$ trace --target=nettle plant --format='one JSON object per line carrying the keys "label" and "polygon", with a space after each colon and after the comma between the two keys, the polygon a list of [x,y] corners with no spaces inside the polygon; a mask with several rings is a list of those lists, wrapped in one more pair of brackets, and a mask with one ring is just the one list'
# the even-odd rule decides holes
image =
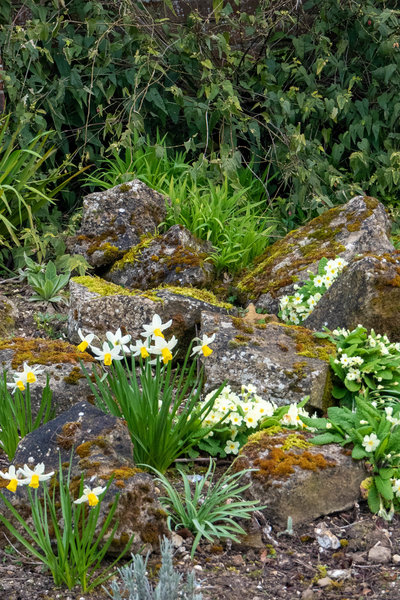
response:
{"label": "nettle plant", "polygon": [[335,380],[332,395],[344,405],[350,408],[354,407],[354,401],[358,394],[367,391],[378,391],[383,390],[396,391],[400,384],[400,343],[391,343],[386,335],[376,334],[373,329],[369,333],[365,327],[359,325],[353,331],[337,328],[331,332],[325,328],[325,332],[315,333],[316,337],[328,339],[337,346],[337,357],[330,357],[330,364],[335,376]]}
{"label": "nettle plant", "polygon": [[286,322],[291,324],[298,325],[309,316],[322,296],[337,278],[347,264],[345,260],[339,257],[333,260],[329,260],[324,257],[319,262],[316,275],[309,271],[309,278],[301,287],[297,285],[294,286],[296,292],[294,295],[284,296],[280,299],[280,310],[278,314],[281,319]]}

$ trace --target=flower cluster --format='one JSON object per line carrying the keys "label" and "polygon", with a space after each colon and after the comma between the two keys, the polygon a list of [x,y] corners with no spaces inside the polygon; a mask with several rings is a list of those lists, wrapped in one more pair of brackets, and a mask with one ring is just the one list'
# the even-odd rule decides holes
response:
{"label": "flower cluster", "polygon": [[317,275],[309,271],[309,280],[304,283],[301,288],[297,285],[294,286],[296,293],[290,296],[283,296],[280,300],[280,308],[279,317],[286,322],[297,325],[306,319],[311,313],[322,296],[338,276],[347,264],[345,260],[338,258],[331,260],[323,258],[319,262]]}
{"label": "flower cluster", "polygon": [[[12,464],[6,472],[0,472],[0,477],[6,480],[9,480],[9,484],[5,488],[14,493],[15,493],[18,486],[27,485],[35,490],[39,487],[39,483],[48,480],[54,475],[54,471],[48,473],[44,473],[45,469],[44,463],[40,463],[32,469],[27,465],[25,464],[23,468],[16,469]],[[95,506],[98,504],[99,500],[98,496],[102,494],[106,489],[106,487],[97,487],[92,489],[86,486],[83,491],[83,495],[74,502],[77,504],[84,502],[88,502],[89,506]]]}
{"label": "flower cluster", "polygon": [[11,388],[13,394],[18,388],[21,392],[25,390],[27,384],[31,384],[37,381],[37,375],[42,373],[44,369],[41,369],[37,366],[30,366],[24,361],[23,367],[23,371],[14,373],[13,376],[14,381],[12,383],[8,383],[7,387]]}
{"label": "flower cluster", "polygon": [[[171,326],[172,319],[163,324],[159,315],[155,314],[150,324],[143,325],[144,330],[141,334],[143,339],[139,339],[135,343],[131,343],[131,334],[123,335],[120,328],[115,333],[107,332],[106,337],[101,349],[93,344],[93,340],[98,337],[91,333],[85,336],[79,328],[78,332],[81,342],[78,346],[78,350],[83,352],[89,348],[94,354],[96,359],[104,363],[105,366],[110,366],[113,360],[122,360],[125,356],[140,357],[145,360],[152,355],[156,357],[149,364],[155,364],[158,356],[161,357],[164,366],[173,359],[172,352],[178,341],[173,335],[169,341],[166,340],[163,332]],[[208,356],[214,351],[208,346],[215,340],[215,333],[211,336],[203,335],[203,338],[193,338],[200,343],[192,348],[192,356],[202,353],[204,356]]]}
{"label": "flower cluster", "polygon": [[289,409],[285,412],[280,420],[280,423],[285,426],[288,427],[304,428],[312,430],[312,428],[307,427],[302,420],[301,417],[309,417],[309,413],[302,407],[297,405],[295,402],[289,405]]}

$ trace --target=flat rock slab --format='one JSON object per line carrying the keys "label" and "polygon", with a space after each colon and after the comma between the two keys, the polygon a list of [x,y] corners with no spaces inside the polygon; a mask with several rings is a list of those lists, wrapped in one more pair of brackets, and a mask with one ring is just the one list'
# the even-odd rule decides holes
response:
{"label": "flat rock slab", "polygon": [[91,363],[95,360],[85,352],[79,352],[76,347],[62,340],[52,340],[41,338],[18,338],[0,339],[0,367],[8,372],[8,381],[13,382],[12,372],[23,372],[23,362],[43,369],[43,373],[37,375],[37,381],[30,386],[32,409],[32,413],[36,416],[48,375],[50,387],[53,393],[52,398],[52,403],[56,416],[68,409],[74,404],[91,396],[92,392],[85,376],[80,366],[80,360],[91,372]]}
{"label": "flat rock slab", "polygon": [[224,315],[202,312],[201,332],[209,335],[215,333],[216,337],[212,345],[214,353],[204,361],[207,391],[217,388],[225,380],[234,389],[240,389],[243,384],[247,385],[252,384],[263,398],[274,402],[280,406],[300,401],[306,395],[310,395],[310,405],[325,410],[329,400],[331,386],[330,382],[329,355],[334,353],[334,346],[330,343],[326,344],[314,337],[311,331],[301,327],[281,325],[275,322],[257,324],[250,326],[244,319]]}
{"label": "flat rock slab", "polygon": [[379,256],[373,255],[365,255],[356,259],[346,268],[342,274],[324,294],[309,317],[303,322],[304,326],[314,330],[321,330],[324,325],[332,330],[339,327],[351,330],[361,324],[368,329],[374,329],[376,333],[386,334],[392,342],[400,342],[400,251]]}
{"label": "flat rock slab", "polygon": [[107,190],[93,193],[85,197],[83,201],[83,218],[80,231],[68,240],[68,248],[71,253],[82,254],[93,267],[102,267],[111,264],[123,256],[126,251],[139,243],[144,234],[154,234],[158,225],[166,218],[165,197],[139,180],[135,179]]}
{"label": "flat rock slab", "polygon": [[[188,288],[160,288],[149,292],[131,291],[111,283],[105,282],[98,278],[84,277],[71,280],[70,285],[70,310],[68,324],[68,335],[70,340],[78,343],[79,339],[77,332],[80,327],[85,333],[92,332],[104,339],[106,331],[116,331],[120,326],[123,331],[132,335],[133,339],[138,339],[143,331],[143,324],[150,323],[155,313],[159,314],[163,322],[172,319],[172,325],[167,332],[167,337],[175,335],[180,342],[195,335],[195,327],[200,324],[202,310],[209,310],[226,313],[231,305],[218,302],[209,292]],[[217,303],[212,305],[208,300]]]}
{"label": "flat rock slab", "polygon": [[383,205],[374,198],[363,196],[357,196],[344,205],[331,209],[302,227],[292,232],[268,248],[255,262],[254,268],[248,270],[237,280],[237,288],[243,299],[256,300],[256,306],[264,309],[269,313],[279,313],[279,300],[282,296],[293,293],[295,283],[299,285],[308,278],[307,270],[316,273],[319,260],[323,257],[333,259],[338,256],[349,262],[357,255],[366,252],[377,254],[391,252],[395,249],[389,239],[390,231],[390,221]]}
{"label": "flat rock slab", "polygon": [[[113,480],[101,507],[98,528],[99,530],[109,510],[110,503],[118,492],[120,497],[115,517],[119,524],[110,553],[120,553],[130,536],[135,534],[132,552],[142,551],[143,547],[157,547],[160,538],[169,533],[166,524],[166,516],[158,500],[152,476],[136,468],[132,457],[133,447],[125,421],[103,412],[88,402],[81,402],[63,414],[39,428],[27,436],[20,442],[13,463],[17,468],[25,464],[34,465],[43,462],[46,467],[45,472],[58,471],[60,458],[66,470],[72,458],[70,491],[73,497],[77,497],[81,475],[84,475],[84,484],[90,487],[104,486],[112,476]],[[7,492],[16,506],[23,507],[27,500],[26,487],[18,487],[15,495]],[[107,533],[103,541],[107,540]]]}
{"label": "flat rock slab", "polygon": [[184,287],[189,286],[200,288],[205,287],[212,279],[215,269],[210,259],[212,248],[211,244],[198,239],[189,231],[180,225],[174,225],[165,234],[148,238],[127,252],[121,260],[116,262],[104,278],[116,284],[131,288],[146,290],[165,284]]}
{"label": "flat rock slab", "polygon": [[315,446],[309,443],[312,434],[305,432],[300,433],[286,430],[274,433],[267,429],[250,436],[247,444],[243,447],[235,464],[237,470],[245,468],[255,468],[254,472],[249,473],[244,480],[249,480],[251,485],[246,492],[247,498],[259,500],[261,505],[266,505],[263,511],[267,519],[281,531],[287,527],[288,516],[292,518],[293,526],[309,522],[321,516],[350,508],[360,499],[360,484],[368,475],[363,463],[352,459],[350,454],[338,445]]}

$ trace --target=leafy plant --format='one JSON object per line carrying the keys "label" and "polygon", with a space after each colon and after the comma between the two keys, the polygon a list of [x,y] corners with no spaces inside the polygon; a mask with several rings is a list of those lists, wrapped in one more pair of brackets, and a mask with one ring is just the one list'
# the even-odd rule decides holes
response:
{"label": "leafy plant", "polygon": [[28,299],[31,301],[37,301],[60,302],[65,299],[58,293],[67,285],[70,277],[70,273],[61,274],[57,275],[56,266],[52,261],[49,261],[46,266],[45,270],[37,273],[27,273],[28,283],[36,293]]}
{"label": "leafy plant", "polygon": [[169,527],[179,531],[180,528],[187,528],[195,535],[191,552],[192,559],[200,541],[203,537],[212,542],[216,539],[231,539],[235,541],[239,541],[237,536],[246,533],[243,529],[234,519],[249,519],[254,510],[266,507],[258,507],[258,501],[242,500],[241,494],[250,487],[251,483],[240,485],[240,479],[251,471],[247,469],[234,473],[229,470],[225,472],[217,482],[213,482],[215,471],[215,464],[210,457],[210,463],[206,473],[199,481],[195,481],[193,492],[187,475],[183,471],[179,470],[184,488],[182,496],[165,476],[153,469],[157,475],[157,479],[165,489],[167,496],[159,498],[168,514],[167,520]]}
{"label": "leafy plant", "polygon": [[355,400],[354,410],[345,407],[329,407],[327,418],[314,418],[300,417],[309,426],[318,430],[318,434],[310,440],[314,444],[338,443],[343,446],[353,443],[352,458],[358,460],[362,459],[367,461],[371,468],[371,479],[365,482],[364,488],[370,510],[390,521],[395,511],[400,513],[400,403],[390,406],[378,406],[375,401],[371,403],[368,390],[364,396],[359,395]]}
{"label": "leafy plant", "polygon": [[19,441],[31,432],[54,417],[54,412],[52,406],[52,392],[49,386],[49,379],[47,378],[46,385],[43,390],[38,410],[35,418],[33,418],[31,400],[30,384],[26,384],[26,389],[22,391],[16,387],[13,395],[11,395],[8,389],[7,378],[7,372],[4,371],[2,379],[0,382],[0,446],[11,462],[14,457]]}
{"label": "leafy plant", "polygon": [[[111,525],[120,495],[116,496],[100,529],[96,535],[102,501],[111,484],[111,479],[102,490],[100,500],[88,512],[85,504],[73,502],[70,495],[71,471],[71,462],[64,479],[60,457],[58,479],[58,484],[51,493],[44,482],[42,499],[37,488],[32,492],[29,486],[27,490],[33,526],[30,526],[4,494],[0,492],[0,498],[24,532],[22,534],[5,515],[0,514],[0,520],[14,537],[22,544],[28,553],[46,566],[51,572],[55,585],[65,584],[70,590],[79,583],[83,592],[89,592],[97,586],[105,582],[113,573],[112,568],[129,549],[133,540],[133,536],[129,539],[125,548],[113,563],[98,572],[102,560],[113,541],[119,522]],[[79,489],[79,496],[85,496],[82,476]],[[107,541],[103,539],[106,533],[110,534]],[[49,527],[55,533],[50,536]],[[18,478],[18,485],[22,483]],[[58,506],[61,512],[60,517]]]}
{"label": "leafy plant", "polygon": [[120,600],[127,598],[127,600],[202,600],[202,594],[196,592],[197,588],[193,571],[188,574],[186,582],[183,581],[183,576],[173,569],[173,557],[172,544],[165,536],[161,543],[161,567],[159,571],[159,582],[154,589],[147,577],[147,570],[148,554],[145,560],[141,555],[132,555],[132,562],[126,566],[117,570],[122,580],[122,587],[115,579],[111,584],[111,593],[107,590],[105,590],[112,600]]}
{"label": "leafy plant", "polygon": [[369,334],[364,326],[360,325],[352,331],[340,328],[331,332],[326,329],[325,333],[315,333],[316,337],[328,339],[337,346],[337,357],[330,357],[330,364],[335,376],[334,386],[332,393],[335,399],[341,400],[341,404],[349,407],[353,405],[355,397],[366,390],[377,390],[381,389],[394,390],[400,385],[400,343],[391,343],[386,335],[376,334],[372,329]]}

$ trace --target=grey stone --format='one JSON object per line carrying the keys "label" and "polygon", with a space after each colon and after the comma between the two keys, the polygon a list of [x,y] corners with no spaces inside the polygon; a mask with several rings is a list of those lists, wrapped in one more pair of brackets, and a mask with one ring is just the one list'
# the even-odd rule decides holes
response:
{"label": "grey stone", "polygon": [[331,259],[339,256],[349,262],[357,255],[366,252],[377,254],[391,252],[395,249],[389,239],[390,231],[390,222],[383,205],[373,198],[357,195],[346,204],[332,209],[294,231],[268,248],[255,262],[254,268],[247,270],[242,277],[238,279],[237,288],[243,298],[257,300],[256,306],[264,309],[269,313],[277,313],[279,309],[279,300],[282,296],[293,293],[295,282],[299,285],[308,278],[308,271],[316,273],[318,262],[323,257]]}
{"label": "grey stone", "polygon": [[181,225],[174,225],[165,234],[150,238],[132,249],[119,261],[115,263],[109,272],[105,275],[105,279],[126,287],[146,290],[165,284],[183,287],[190,286],[201,288],[207,285],[211,281],[215,271],[213,264],[209,261],[212,245],[197,238]]}
{"label": "grey stone", "polygon": [[388,564],[391,560],[391,552],[390,548],[383,546],[379,545],[375,545],[369,550],[368,555],[368,561],[377,564]]}
{"label": "grey stone", "polygon": [[375,256],[365,255],[353,261],[325,293],[317,304],[314,310],[302,324],[306,327],[316,330],[321,330],[324,325],[332,330],[338,327],[343,327],[351,330],[361,324],[368,329],[374,329],[376,333],[386,334],[392,342],[400,342],[400,322],[398,318],[400,311],[400,252],[394,252],[383,256]]}
{"label": "grey stone", "polygon": [[312,436],[309,432],[296,433],[289,431],[283,431],[274,435],[265,430],[251,436],[241,452],[235,464],[235,469],[252,468],[256,469],[243,478],[252,484],[245,493],[248,498],[259,500],[261,505],[266,506],[262,511],[270,522],[280,530],[285,529],[288,517],[292,517],[293,527],[309,522],[319,517],[351,508],[360,496],[359,484],[367,475],[364,465],[359,461],[354,461],[343,448],[334,444],[315,446],[307,443]]}
{"label": "grey stone", "polygon": [[325,409],[330,395],[330,374],[328,360],[329,352],[333,352],[333,345],[320,344],[321,340],[314,338],[311,332],[303,328],[286,326],[275,322],[250,326],[244,319],[214,313],[202,312],[201,332],[209,335],[215,333],[215,340],[212,345],[214,352],[211,357],[204,360],[206,381],[205,386],[206,391],[215,390],[225,379],[234,390],[240,390],[241,386],[251,384],[257,388],[257,393],[280,406],[300,401],[306,395],[310,396],[309,406]]}
{"label": "grey stone", "polygon": [[93,193],[85,197],[83,203],[83,218],[80,231],[68,240],[67,246],[70,252],[82,254],[93,267],[101,267],[111,264],[121,257],[128,250],[139,243],[143,234],[155,234],[157,227],[166,217],[165,197],[139,180],[135,179],[107,190]]}

